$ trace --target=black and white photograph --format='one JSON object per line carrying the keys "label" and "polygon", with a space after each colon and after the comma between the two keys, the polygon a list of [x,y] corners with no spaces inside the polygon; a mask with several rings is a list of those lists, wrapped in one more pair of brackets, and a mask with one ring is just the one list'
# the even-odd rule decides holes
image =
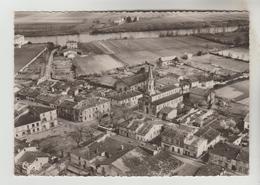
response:
{"label": "black and white photograph", "polygon": [[247,176],[249,172],[249,119],[249,62],[249,12],[245,10],[224,10],[205,9],[201,10],[183,9],[146,9],[142,10],[66,11],[14,11],[14,113],[14,175],[19,176]]}
{"label": "black and white photograph", "polygon": [[1,61],[0,73],[1,87],[0,95],[1,109],[0,147],[1,145],[0,172],[1,184],[16,185],[45,185],[51,183],[55,185],[99,185],[103,184],[124,185],[215,185],[219,184],[238,185],[260,185],[260,149],[259,145],[260,121],[260,26],[259,21],[260,3],[256,0],[103,0],[12,0],[1,3],[0,19]]}

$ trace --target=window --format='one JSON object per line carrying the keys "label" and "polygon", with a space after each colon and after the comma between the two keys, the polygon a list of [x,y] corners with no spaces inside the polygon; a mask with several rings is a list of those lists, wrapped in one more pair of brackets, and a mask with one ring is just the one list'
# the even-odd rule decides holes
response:
{"label": "window", "polygon": [[34,132],[35,132],[35,129],[31,130]]}
{"label": "window", "polygon": [[36,126],[39,126],[39,123],[36,123]]}
{"label": "window", "polygon": [[37,127],[37,131],[40,131],[39,127],[38,129]]}
{"label": "window", "polygon": [[33,125],[32,123],[32,127],[35,127],[34,123]]}

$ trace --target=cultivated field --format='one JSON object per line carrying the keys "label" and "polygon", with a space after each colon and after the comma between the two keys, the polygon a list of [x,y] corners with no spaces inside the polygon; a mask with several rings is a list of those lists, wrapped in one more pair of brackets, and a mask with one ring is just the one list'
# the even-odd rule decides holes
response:
{"label": "cultivated field", "polygon": [[79,57],[75,59],[74,58],[74,63],[77,67],[77,74],[80,75],[84,75],[98,73],[116,68],[121,67],[124,65],[112,57],[108,55],[88,55],[90,56],[83,57]]}
{"label": "cultivated field", "polygon": [[112,56],[119,61],[129,65],[134,65],[142,63],[146,61],[155,62],[159,57],[166,56],[183,56],[185,52],[190,53],[196,53],[201,50],[204,50],[218,48],[224,48],[225,46],[221,44],[216,43],[195,37],[191,36],[179,36],[181,37],[149,38],[139,39],[117,40],[112,40],[98,41],[87,43],[81,44],[81,48],[86,52],[89,52],[97,54],[107,54]]}
{"label": "cultivated field", "polygon": [[249,80],[244,80],[246,81],[235,82],[237,83],[232,84],[216,90],[216,94],[217,96],[225,98],[234,100],[240,103],[248,105],[249,91]]}
{"label": "cultivated field", "polygon": [[43,44],[28,44],[23,46],[21,47],[23,48],[15,48],[14,51],[14,70],[15,74],[17,72],[31,60],[41,51],[44,49],[45,45]]}
{"label": "cultivated field", "polygon": [[194,57],[187,62],[192,65],[201,69],[214,72],[215,71],[219,69],[221,70],[222,69],[231,71],[236,72],[241,72],[248,71],[249,69],[249,64],[245,62],[238,61],[233,59],[225,58],[225,57],[208,54],[207,55],[199,56]]}

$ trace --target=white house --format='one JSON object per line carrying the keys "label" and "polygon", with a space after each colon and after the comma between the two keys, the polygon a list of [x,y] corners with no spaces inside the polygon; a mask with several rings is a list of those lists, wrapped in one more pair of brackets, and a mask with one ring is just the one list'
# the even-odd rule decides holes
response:
{"label": "white house", "polygon": [[41,132],[55,127],[58,125],[57,117],[57,113],[56,110],[49,108],[37,106],[30,106],[29,109],[28,113],[25,114],[19,117],[19,118],[15,120],[15,127],[14,129],[16,138],[23,138],[27,136],[28,135]]}

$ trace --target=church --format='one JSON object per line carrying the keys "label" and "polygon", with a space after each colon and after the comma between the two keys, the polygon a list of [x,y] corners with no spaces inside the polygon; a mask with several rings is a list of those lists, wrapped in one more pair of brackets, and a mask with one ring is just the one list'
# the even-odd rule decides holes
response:
{"label": "church", "polygon": [[155,67],[151,64],[147,64],[149,65],[148,74],[146,81],[144,93],[143,97],[139,99],[139,107],[144,113],[148,114],[152,114],[156,116],[159,116],[161,110],[162,111],[165,109],[171,110],[176,112],[177,108],[183,106],[183,97],[181,92],[181,88],[174,85],[169,85],[161,87],[155,88],[155,80],[153,74],[153,67]]}

